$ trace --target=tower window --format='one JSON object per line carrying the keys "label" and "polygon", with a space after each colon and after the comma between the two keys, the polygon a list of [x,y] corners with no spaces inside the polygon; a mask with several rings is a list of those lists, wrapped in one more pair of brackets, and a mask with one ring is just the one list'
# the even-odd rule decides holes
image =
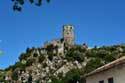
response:
{"label": "tower window", "polygon": [[108,79],[108,83],[114,83],[113,77]]}
{"label": "tower window", "polygon": [[104,80],[100,80],[102,81],[99,81],[99,83],[104,83]]}
{"label": "tower window", "polygon": [[67,36],[68,35],[71,33],[67,32]]}
{"label": "tower window", "polygon": [[72,27],[69,28],[72,29]]}

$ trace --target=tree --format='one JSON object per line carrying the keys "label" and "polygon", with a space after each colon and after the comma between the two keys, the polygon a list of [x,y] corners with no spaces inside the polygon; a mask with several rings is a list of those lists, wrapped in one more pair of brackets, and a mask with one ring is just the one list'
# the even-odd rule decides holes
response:
{"label": "tree", "polygon": [[76,82],[80,81],[80,76],[81,74],[79,69],[73,69],[69,71],[64,78],[61,79],[65,82],[63,83],[78,83]]}
{"label": "tree", "polygon": [[105,63],[106,64],[115,60],[117,59],[112,55],[107,55],[104,57]]}
{"label": "tree", "polygon": [[85,73],[89,73],[90,72],[103,65],[104,65],[101,61],[101,59],[99,58],[92,58],[87,64],[85,68]]}
{"label": "tree", "polygon": [[[13,6],[13,10],[17,11],[21,11],[22,9],[22,5],[24,5],[26,1],[27,0],[12,0],[13,4],[14,2]],[[41,6],[43,2],[43,0],[30,0],[28,1],[32,4],[35,4],[37,6]],[[47,3],[51,2],[49,1],[51,0],[46,0]]]}
{"label": "tree", "polygon": [[19,58],[20,62],[22,60],[26,60],[27,58],[28,57],[32,54],[29,53],[24,53],[20,54]]}
{"label": "tree", "polygon": [[23,53],[21,55],[20,53],[19,59],[20,61],[24,59],[25,61],[26,57],[26,55],[27,54]]}
{"label": "tree", "polygon": [[69,49],[66,55],[66,59],[69,61],[73,61],[78,60],[76,61],[83,62],[84,60],[84,56],[82,52],[82,49],[79,47],[75,48],[71,48],[70,51]]}
{"label": "tree", "polygon": [[28,48],[26,49],[26,53],[31,53],[32,51],[32,49]]}

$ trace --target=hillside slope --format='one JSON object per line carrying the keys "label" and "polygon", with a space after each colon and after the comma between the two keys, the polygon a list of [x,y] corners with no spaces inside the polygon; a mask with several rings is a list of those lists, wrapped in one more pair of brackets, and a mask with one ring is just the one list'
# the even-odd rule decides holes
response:
{"label": "hillside slope", "polygon": [[39,48],[27,48],[25,53],[22,53],[19,57],[19,61],[14,64],[16,65],[13,65],[5,69],[0,71],[0,82],[9,83],[13,82],[16,83],[58,83],[85,83],[85,80],[84,75],[89,72],[99,67],[125,55],[125,45],[120,45],[106,46],[90,48],[85,44],[81,45],[65,46],[62,48],[64,49],[63,52],[59,50],[62,49],[53,44],[48,44],[43,47]]}

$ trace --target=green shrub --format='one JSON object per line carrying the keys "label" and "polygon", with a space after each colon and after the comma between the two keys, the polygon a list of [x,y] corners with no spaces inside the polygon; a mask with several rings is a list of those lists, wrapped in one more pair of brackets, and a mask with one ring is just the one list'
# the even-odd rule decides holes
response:
{"label": "green shrub", "polygon": [[20,62],[22,60],[26,60],[30,55],[30,53],[22,53],[19,57]]}
{"label": "green shrub", "polygon": [[66,57],[66,58],[68,61],[72,61],[77,60],[79,62],[83,62],[84,60],[84,58],[83,53],[82,53],[78,50],[71,49],[67,52]]}
{"label": "green shrub", "polygon": [[53,59],[53,54],[49,54],[48,57],[48,58],[51,62]]}
{"label": "green shrub", "polygon": [[28,83],[32,83],[32,75],[29,75],[28,82]]}
{"label": "green shrub", "polygon": [[113,61],[116,59],[113,55],[107,55],[104,57],[105,63],[105,64]]}
{"label": "green shrub", "polygon": [[17,71],[13,71],[12,75],[12,79],[16,81],[18,80],[18,75]]}
{"label": "green shrub", "polygon": [[41,63],[45,60],[45,56],[43,55],[41,56],[39,56],[38,59],[39,63]]}
{"label": "green shrub", "polygon": [[78,69],[74,69],[70,70],[62,80],[65,82],[63,83],[77,83],[77,81],[80,81],[80,70]]}
{"label": "green shrub", "polygon": [[25,70],[26,65],[21,63],[22,62],[16,62],[15,65],[12,66],[12,70],[13,72],[16,68],[20,68],[21,70]]}
{"label": "green shrub", "polygon": [[90,60],[87,64],[85,68],[85,73],[89,73],[90,72],[103,65],[105,65],[101,62],[103,61],[99,58],[94,58]]}
{"label": "green shrub", "polygon": [[35,60],[36,59],[29,59],[28,61],[27,59],[26,66],[31,66],[33,62],[34,64]]}

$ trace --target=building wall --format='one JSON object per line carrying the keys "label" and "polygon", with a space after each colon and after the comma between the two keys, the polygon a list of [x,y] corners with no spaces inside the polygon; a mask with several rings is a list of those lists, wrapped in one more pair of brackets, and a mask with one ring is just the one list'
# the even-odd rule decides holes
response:
{"label": "building wall", "polygon": [[90,76],[86,78],[86,83],[99,83],[99,81],[104,80],[104,83],[108,83],[108,78],[109,78],[113,77],[114,81],[114,83],[125,83],[125,64],[118,66],[114,68],[109,69],[109,70],[101,72],[97,74]]}

